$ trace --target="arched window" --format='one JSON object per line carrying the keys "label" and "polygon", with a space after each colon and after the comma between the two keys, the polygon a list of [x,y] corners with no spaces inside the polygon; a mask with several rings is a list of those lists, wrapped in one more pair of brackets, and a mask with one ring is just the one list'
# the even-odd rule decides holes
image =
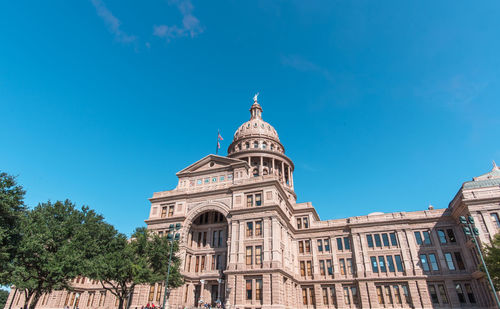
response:
{"label": "arched window", "polygon": [[260,176],[259,175],[259,173],[258,168],[254,168],[253,172],[253,176],[256,177]]}
{"label": "arched window", "polygon": [[274,144],[271,144],[270,146],[270,150],[274,150]]}
{"label": "arched window", "polygon": [[267,143],[265,142],[263,142],[262,147],[262,149],[267,149]]}
{"label": "arched window", "polygon": [[240,143],[238,146],[238,150],[242,150],[242,147]]}
{"label": "arched window", "polygon": [[249,149],[250,147],[250,143],[248,142],[247,141],[245,145],[246,149]]}
{"label": "arched window", "polygon": [[255,140],[253,146],[254,144],[254,148],[258,148],[258,144],[260,144],[256,141]]}

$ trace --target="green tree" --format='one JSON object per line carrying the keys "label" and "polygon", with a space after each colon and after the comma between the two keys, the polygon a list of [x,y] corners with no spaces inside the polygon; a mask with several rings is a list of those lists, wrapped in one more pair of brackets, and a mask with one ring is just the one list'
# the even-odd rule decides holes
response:
{"label": "green tree", "polygon": [[5,304],[6,304],[9,293],[9,292],[0,289],[0,308],[4,308]]}
{"label": "green tree", "polygon": [[496,290],[500,290],[500,233],[496,234],[491,244],[486,246],[484,250],[484,259]]}
{"label": "green tree", "polygon": [[142,227],[136,229],[130,241],[122,234],[117,234],[114,238],[104,249],[101,255],[96,256],[93,262],[94,264],[86,274],[89,278],[99,280],[103,288],[107,290],[118,298],[118,309],[123,309],[124,304],[137,284],[152,284],[163,281],[166,277],[170,250],[170,246],[173,245],[172,263],[170,271],[169,288],[177,287],[183,284],[183,278],[180,272],[180,260],[175,253],[178,252],[178,243],[168,241],[166,237],[162,237],[150,232],[146,228]]}
{"label": "green tree", "polygon": [[25,213],[26,209],[23,201],[25,192],[21,186],[17,184],[15,177],[14,177],[0,171],[0,284],[9,284],[7,278],[11,270],[10,269],[12,260],[15,255],[18,244],[21,237],[19,227],[20,217]]}
{"label": "green tree", "polygon": [[18,245],[17,254],[13,262],[13,270],[8,281],[25,294],[26,299],[30,300],[29,308],[33,309],[42,295],[60,289],[71,289],[69,280],[84,273],[86,268],[90,266],[89,260],[100,254],[100,247],[112,240],[116,233],[115,229],[104,221],[102,217],[85,206],[80,210],[76,209],[74,204],[68,200],[54,203],[49,202],[40,204],[32,210],[21,220],[20,228],[22,235]]}

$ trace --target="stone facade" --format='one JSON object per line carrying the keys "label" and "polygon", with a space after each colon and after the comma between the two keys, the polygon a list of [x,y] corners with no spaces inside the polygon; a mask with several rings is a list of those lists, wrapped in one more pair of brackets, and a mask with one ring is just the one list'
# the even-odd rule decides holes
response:
{"label": "stone facade", "polygon": [[[293,182],[294,164],[288,157],[275,129],[262,119],[262,109],[256,99],[250,110],[252,118],[236,131],[226,157],[209,155],[177,173],[179,180],[176,189],[152,194],[150,215],[146,221],[148,228],[165,236],[171,225],[180,223],[180,255],[183,259],[182,269],[186,284],[172,291],[169,301],[170,308],[194,307],[201,301],[215,304],[219,299],[226,307],[242,309],[294,308],[494,308],[494,301],[483,273],[478,270],[478,256],[473,243],[464,234],[457,220],[460,215],[471,215],[475,219],[482,243],[489,243],[500,228],[500,170],[495,164],[492,171],[463,184],[447,209],[434,209],[412,212],[380,213],[335,220],[321,220],[311,203],[297,203]],[[58,291],[41,298],[39,308],[62,308],[66,306],[84,308],[116,308],[115,298],[101,290],[98,283],[82,278],[76,278],[73,292]],[[161,283],[136,288],[130,302],[130,307],[139,308],[147,303],[162,304],[163,288]],[[25,300],[13,289],[4,308],[19,308]]]}

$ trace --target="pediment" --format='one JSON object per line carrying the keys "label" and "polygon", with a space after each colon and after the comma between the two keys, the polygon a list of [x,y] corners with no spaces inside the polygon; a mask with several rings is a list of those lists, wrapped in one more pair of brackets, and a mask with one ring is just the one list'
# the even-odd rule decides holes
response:
{"label": "pediment", "polygon": [[231,158],[214,155],[209,155],[192,164],[177,173],[176,175],[179,176],[191,174],[202,173],[206,171],[218,170],[221,169],[232,168],[239,165],[242,166],[249,165],[244,161],[240,160]]}

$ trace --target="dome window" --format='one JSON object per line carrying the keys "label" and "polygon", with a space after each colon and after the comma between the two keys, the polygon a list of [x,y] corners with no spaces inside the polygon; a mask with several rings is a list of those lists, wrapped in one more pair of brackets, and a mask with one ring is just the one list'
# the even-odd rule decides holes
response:
{"label": "dome window", "polygon": [[254,143],[254,148],[258,148],[258,143],[256,140]]}
{"label": "dome window", "polygon": [[264,128],[265,127],[264,124],[261,124],[261,127]]}
{"label": "dome window", "polygon": [[270,146],[270,150],[274,150],[274,144],[271,144]]}
{"label": "dome window", "polygon": [[245,145],[246,149],[249,149],[250,148],[250,144],[247,142]]}
{"label": "dome window", "polygon": [[254,127],[256,128],[257,127],[257,123],[254,123]]}
{"label": "dome window", "polygon": [[267,144],[265,141],[262,145],[262,149],[267,149]]}

